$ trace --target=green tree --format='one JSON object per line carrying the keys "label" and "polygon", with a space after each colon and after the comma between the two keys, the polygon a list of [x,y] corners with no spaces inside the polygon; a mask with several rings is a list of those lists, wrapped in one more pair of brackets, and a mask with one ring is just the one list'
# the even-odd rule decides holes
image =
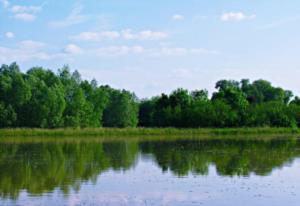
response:
{"label": "green tree", "polygon": [[157,98],[153,98],[149,100],[146,99],[142,100],[139,104],[139,126],[144,127],[152,127],[156,126],[156,121],[155,123],[154,117],[155,107],[157,103]]}
{"label": "green tree", "polygon": [[81,82],[80,86],[84,93],[86,100],[91,106],[93,111],[89,117],[90,118],[89,122],[90,122],[89,126],[96,127],[102,126],[103,118],[103,114],[104,110],[107,105],[108,101],[108,91],[102,87],[98,88],[97,83],[94,79],[90,82],[86,81]]}
{"label": "green tree", "polygon": [[290,101],[293,96],[293,94],[291,91],[282,89],[282,88],[277,87],[273,87],[271,83],[267,81],[263,80],[259,80],[255,81],[251,84],[248,80],[242,80],[242,91],[246,94],[247,98],[250,103],[260,103],[272,101],[278,101],[286,104]]}
{"label": "green tree", "polygon": [[103,124],[104,126],[111,127],[136,127],[138,123],[138,106],[137,101],[135,95],[127,91],[123,90],[122,91],[116,90],[111,90],[109,96],[109,102],[107,106],[104,111]]}
{"label": "green tree", "polygon": [[10,65],[2,65],[0,69],[0,102],[2,102],[2,107],[5,108],[2,112],[4,118],[6,113],[6,115],[12,114],[12,117],[7,117],[7,122],[6,124],[3,118],[2,124],[6,126],[23,126],[18,120],[20,118],[19,114],[23,109],[23,105],[28,102],[31,96],[30,87],[27,80],[25,75],[21,73],[19,67],[15,62]]}
{"label": "green tree", "polygon": [[37,67],[33,68],[27,72],[27,77],[30,88],[31,97],[27,103],[22,107],[22,111],[20,111],[20,115],[19,119],[22,123],[23,126],[34,127],[40,127],[53,128],[62,126],[63,118],[62,120],[62,115],[65,108],[64,92],[63,87],[59,79],[52,71]]}
{"label": "green tree", "polygon": [[10,127],[14,126],[17,119],[17,117],[16,113],[12,107],[11,105],[6,106],[4,103],[0,102],[0,128],[6,127]]}

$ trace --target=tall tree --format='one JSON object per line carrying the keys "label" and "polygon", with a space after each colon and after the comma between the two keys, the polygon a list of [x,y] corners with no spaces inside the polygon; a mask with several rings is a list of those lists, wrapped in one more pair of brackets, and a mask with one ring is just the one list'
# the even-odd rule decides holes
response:
{"label": "tall tree", "polygon": [[138,123],[138,106],[136,102],[136,98],[134,94],[131,93],[124,90],[121,91],[117,90],[111,90],[109,96],[109,102],[107,106],[104,111],[103,124],[104,126],[113,127],[136,127]]}

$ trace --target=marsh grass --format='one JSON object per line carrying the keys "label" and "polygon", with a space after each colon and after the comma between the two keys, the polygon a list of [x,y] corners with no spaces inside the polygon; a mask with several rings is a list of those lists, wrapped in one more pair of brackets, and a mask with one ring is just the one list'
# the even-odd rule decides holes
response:
{"label": "marsh grass", "polygon": [[124,137],[141,138],[161,137],[165,139],[173,137],[198,137],[227,136],[247,136],[258,136],[295,135],[300,134],[300,130],[296,128],[233,128],[211,129],[202,128],[194,129],[161,128],[123,128],[125,129],[117,128],[87,128],[81,129],[75,128],[53,129],[38,129],[21,128],[17,129],[0,129],[0,138],[17,137],[70,137],[75,138],[79,137],[110,138],[122,138]]}

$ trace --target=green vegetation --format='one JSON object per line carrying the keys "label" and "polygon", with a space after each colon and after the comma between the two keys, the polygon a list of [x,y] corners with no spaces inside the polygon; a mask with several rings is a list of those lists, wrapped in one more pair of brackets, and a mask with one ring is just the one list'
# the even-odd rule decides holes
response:
{"label": "green vegetation", "polygon": [[192,140],[164,141],[140,141],[88,142],[48,142],[37,142],[13,144],[5,143],[0,143],[0,198],[6,198],[17,199],[21,191],[26,190],[29,194],[38,195],[56,190],[60,190],[62,193],[67,194],[73,190],[79,191],[82,183],[89,181],[95,184],[99,176],[101,181],[101,174],[107,171],[127,171],[135,166],[139,156],[144,156],[151,160],[163,171],[170,171],[178,176],[184,176],[190,173],[197,175],[207,175],[211,165],[215,165],[219,175],[224,176],[247,176],[251,174],[262,175],[266,175],[273,171],[275,168],[279,168],[292,161],[300,155],[300,142],[296,139],[286,139],[284,140],[256,141],[255,140],[247,141],[218,140],[214,141]]}
{"label": "green vegetation", "polygon": [[25,74],[21,72],[17,64],[14,63],[10,65],[3,65],[0,69],[0,127],[18,127],[41,128],[78,127],[99,127],[103,126],[114,127],[137,127],[138,105],[135,95],[125,90],[117,90],[113,89],[108,86],[98,86],[94,79],[90,82],[81,80],[80,74],[76,71],[71,74],[68,67],[64,67],[55,74],[51,70],[46,70],[40,67],[35,67],[26,72]]}
{"label": "green vegetation", "polygon": [[208,138],[212,139],[216,136],[231,138],[231,136],[237,137],[241,134],[243,139],[249,136],[260,137],[263,139],[270,135],[290,135],[294,136],[300,133],[300,129],[286,128],[231,128],[197,129],[187,129],[165,128],[98,128],[94,128],[74,129],[70,128],[58,129],[32,129],[24,128],[22,129],[0,129],[0,138],[6,139],[6,137],[55,137],[59,138],[68,137],[94,137],[106,139],[123,138],[135,138],[144,139],[148,137],[154,138],[159,137],[178,138],[184,138],[193,137],[199,139],[204,139]]}
{"label": "green vegetation", "polygon": [[[263,127],[289,127],[296,131],[300,123],[300,97],[293,97],[293,92],[272,86],[270,82],[263,80],[258,80],[251,83],[249,80],[234,81],[230,80],[222,80],[216,83],[216,90],[210,98],[206,90],[189,91],[182,89],[177,89],[169,95],[164,94],[148,99],[139,100],[132,92],[114,89],[108,86],[99,86],[95,80],[90,81],[82,80],[80,74],[76,71],[71,73],[67,66],[59,69],[57,74],[40,67],[34,67],[25,73],[21,72],[17,64],[13,63],[9,65],[2,65],[0,69],[0,128],[68,128],[86,128],[115,127],[119,128],[136,127],[146,127],[155,128],[159,127],[194,128],[212,128]],[[138,130],[138,132],[152,133],[156,132],[149,130]],[[98,133],[112,133],[108,130],[97,130]],[[135,133],[137,130],[128,130],[128,133]],[[156,131],[165,133],[169,129]],[[94,133],[92,129],[87,133]],[[197,130],[191,130],[193,134]]]}
{"label": "green vegetation", "polygon": [[298,97],[292,99],[293,95],[291,91],[287,91],[281,88],[273,87],[269,82],[262,80],[258,80],[251,83],[247,80],[243,80],[240,82],[234,81],[222,80],[216,83],[216,90],[210,99],[206,90],[192,91],[192,92],[182,89],[177,89],[169,95],[162,94],[161,96],[155,97],[149,100],[143,100],[140,104],[139,118],[140,120],[139,125],[145,127],[178,127],[182,128],[189,127],[208,127],[212,128],[237,127],[290,127],[295,128],[300,125],[300,102]]}

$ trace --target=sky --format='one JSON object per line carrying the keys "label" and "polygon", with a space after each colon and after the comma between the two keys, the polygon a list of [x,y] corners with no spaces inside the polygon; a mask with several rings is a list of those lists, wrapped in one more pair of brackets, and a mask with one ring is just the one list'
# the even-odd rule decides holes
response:
{"label": "sky", "polygon": [[231,79],[238,80],[245,78],[252,80],[265,79],[277,86],[292,90],[296,95],[300,95],[300,1],[294,0],[167,0],[68,0],[61,1],[53,0],[0,0],[0,64],[9,64],[16,61],[24,72],[34,66],[41,66],[56,71],[64,65],[69,65],[72,71],[77,70],[82,74],[82,78],[90,80],[94,78],[101,84],[108,84],[115,88],[123,88],[133,91],[141,98],[167,93],[180,87],[192,90],[205,88],[213,93],[215,83],[221,79]]}

